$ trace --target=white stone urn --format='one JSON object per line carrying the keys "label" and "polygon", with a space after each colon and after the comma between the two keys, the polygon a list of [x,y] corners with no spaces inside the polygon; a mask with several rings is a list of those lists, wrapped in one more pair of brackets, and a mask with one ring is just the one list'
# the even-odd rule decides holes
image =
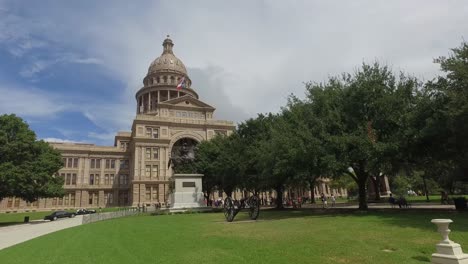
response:
{"label": "white stone urn", "polygon": [[450,219],[434,219],[430,222],[437,225],[438,231],[442,236],[443,240],[439,243],[442,244],[450,244],[452,241],[448,238],[449,234],[451,231],[449,228],[450,223],[452,223],[454,222]]}
{"label": "white stone urn", "polygon": [[464,254],[460,245],[454,242],[449,239],[449,234],[451,231],[448,226],[453,222],[451,219],[434,219],[430,221],[438,226],[438,231],[442,236],[442,240],[436,246],[436,253],[432,254],[431,263],[436,264],[468,264],[468,254]]}

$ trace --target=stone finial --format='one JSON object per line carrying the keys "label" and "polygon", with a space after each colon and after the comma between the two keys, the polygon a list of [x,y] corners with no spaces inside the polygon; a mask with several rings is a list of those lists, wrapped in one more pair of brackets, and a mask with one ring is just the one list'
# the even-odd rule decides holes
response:
{"label": "stone finial", "polygon": [[452,231],[448,228],[449,224],[453,222],[451,219],[433,219],[431,222],[437,225],[438,231],[442,236],[442,240],[436,245],[436,249],[437,253],[432,254],[431,263],[436,264],[468,264],[468,254],[464,254],[460,245],[454,242],[449,239],[449,233]]}

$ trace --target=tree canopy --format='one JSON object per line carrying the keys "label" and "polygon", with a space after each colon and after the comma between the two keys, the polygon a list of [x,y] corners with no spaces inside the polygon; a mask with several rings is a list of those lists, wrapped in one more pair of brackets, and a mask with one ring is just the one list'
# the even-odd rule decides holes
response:
{"label": "tree canopy", "polygon": [[384,175],[394,179],[399,193],[408,185],[421,186],[421,182],[430,183],[432,191],[438,189],[435,183],[454,182],[468,179],[468,90],[468,44],[463,43],[460,47],[453,49],[449,57],[441,57],[436,60],[445,75],[424,83],[407,74],[401,73],[395,74],[389,67],[378,63],[364,64],[354,72],[332,77],[322,83],[306,82],[306,96],[303,100],[292,95],[278,114],[262,114],[241,123],[231,136],[216,138],[204,148],[200,148],[201,153],[209,151],[211,155],[203,154],[203,170],[213,177],[213,186],[223,190],[229,195],[236,188],[253,192],[276,189],[279,204],[286,187],[308,187],[312,189],[320,177],[335,178],[339,186],[355,186],[342,176],[346,175],[357,184],[360,209],[367,209],[367,184],[373,182],[376,192],[375,199],[379,199],[379,179]]}
{"label": "tree canopy", "polygon": [[63,196],[63,179],[55,175],[63,165],[60,153],[55,150],[47,143],[41,140],[36,140],[36,135],[22,119],[14,115],[2,115],[0,118],[0,200],[6,197],[15,196],[23,199],[29,202],[35,201],[39,198]]}

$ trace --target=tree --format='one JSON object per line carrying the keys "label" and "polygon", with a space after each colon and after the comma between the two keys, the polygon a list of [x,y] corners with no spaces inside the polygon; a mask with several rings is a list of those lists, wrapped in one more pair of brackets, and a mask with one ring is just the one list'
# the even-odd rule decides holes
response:
{"label": "tree", "polygon": [[307,84],[308,99],[315,114],[320,120],[326,131],[325,136],[326,140],[329,144],[329,149],[333,149],[336,154],[336,162],[334,166],[335,175],[347,174],[357,182],[359,193],[359,209],[367,209],[367,183],[370,177],[377,176],[381,174],[392,174],[403,160],[399,150],[405,148],[404,129],[407,124],[407,113],[411,111],[414,92],[418,87],[418,83],[415,79],[401,74],[397,79],[388,68],[376,63],[372,65],[364,65],[352,75],[344,73],[341,78],[331,77],[326,84],[317,84],[311,83]]}
{"label": "tree", "polygon": [[468,126],[468,44],[464,41],[460,47],[454,48],[448,57],[440,57],[434,61],[439,64],[446,76],[441,76],[426,83],[423,90],[419,94],[416,108],[411,117],[411,129],[410,134],[412,139],[411,144],[411,161],[417,170],[425,171],[425,177],[434,178],[449,192],[455,192],[457,182],[468,181]]}
{"label": "tree", "polygon": [[13,115],[0,115],[0,200],[6,197],[14,196],[25,200],[29,202],[33,202],[40,198],[64,196],[63,183],[63,179],[56,176],[58,171],[63,166],[60,153],[52,148],[49,144],[41,140],[37,142],[35,134],[22,119]]}

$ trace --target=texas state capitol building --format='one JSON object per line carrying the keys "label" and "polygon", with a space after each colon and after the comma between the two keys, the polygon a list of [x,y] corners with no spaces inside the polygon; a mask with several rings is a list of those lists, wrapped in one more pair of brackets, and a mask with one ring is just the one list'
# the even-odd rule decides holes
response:
{"label": "texas state capitol building", "polygon": [[[167,166],[172,150],[184,142],[189,144],[211,139],[218,133],[228,135],[236,128],[233,122],[212,119],[215,108],[201,101],[197,93],[192,87],[192,83],[183,62],[173,54],[173,41],[169,37],[164,40],[162,54],[151,63],[147,73],[143,80],[143,86],[136,94],[136,115],[130,132],[118,132],[115,138],[114,146],[98,146],[90,144],[49,143],[61,152],[65,167],[58,172],[65,180],[64,188],[66,192],[65,197],[41,199],[30,205],[16,197],[4,198],[0,203],[0,210],[25,209],[63,208],[129,206],[160,203],[164,205],[168,200],[169,189],[168,184],[173,170]],[[178,90],[177,86],[184,77],[185,87]]]}
{"label": "texas state capitol building", "polygon": [[[163,41],[163,53],[151,63],[147,74],[143,80],[143,86],[136,94],[136,115],[130,132],[118,132],[115,137],[114,146],[97,146],[92,144],[70,143],[49,143],[61,152],[64,164],[58,174],[65,179],[64,188],[67,194],[63,197],[45,198],[31,204],[13,196],[0,200],[0,211],[33,210],[68,208],[79,208],[153,205],[160,202],[164,207],[169,201],[169,180],[173,170],[167,165],[171,155],[183,146],[192,146],[199,142],[213,138],[217,134],[230,135],[235,128],[234,122],[212,119],[215,108],[201,101],[193,88],[184,63],[173,54],[173,43],[169,36]],[[316,197],[321,193],[328,195],[347,196],[345,189],[336,190],[328,187],[328,179],[322,179],[314,189]],[[287,190],[284,197],[310,196],[310,191],[302,189],[300,190]],[[276,197],[274,191],[261,193],[260,198]],[[248,195],[238,190],[233,195],[235,199]],[[212,197],[213,201],[223,195],[222,192],[213,192]],[[183,77],[185,86],[183,89],[177,89],[177,85],[181,82]]]}

